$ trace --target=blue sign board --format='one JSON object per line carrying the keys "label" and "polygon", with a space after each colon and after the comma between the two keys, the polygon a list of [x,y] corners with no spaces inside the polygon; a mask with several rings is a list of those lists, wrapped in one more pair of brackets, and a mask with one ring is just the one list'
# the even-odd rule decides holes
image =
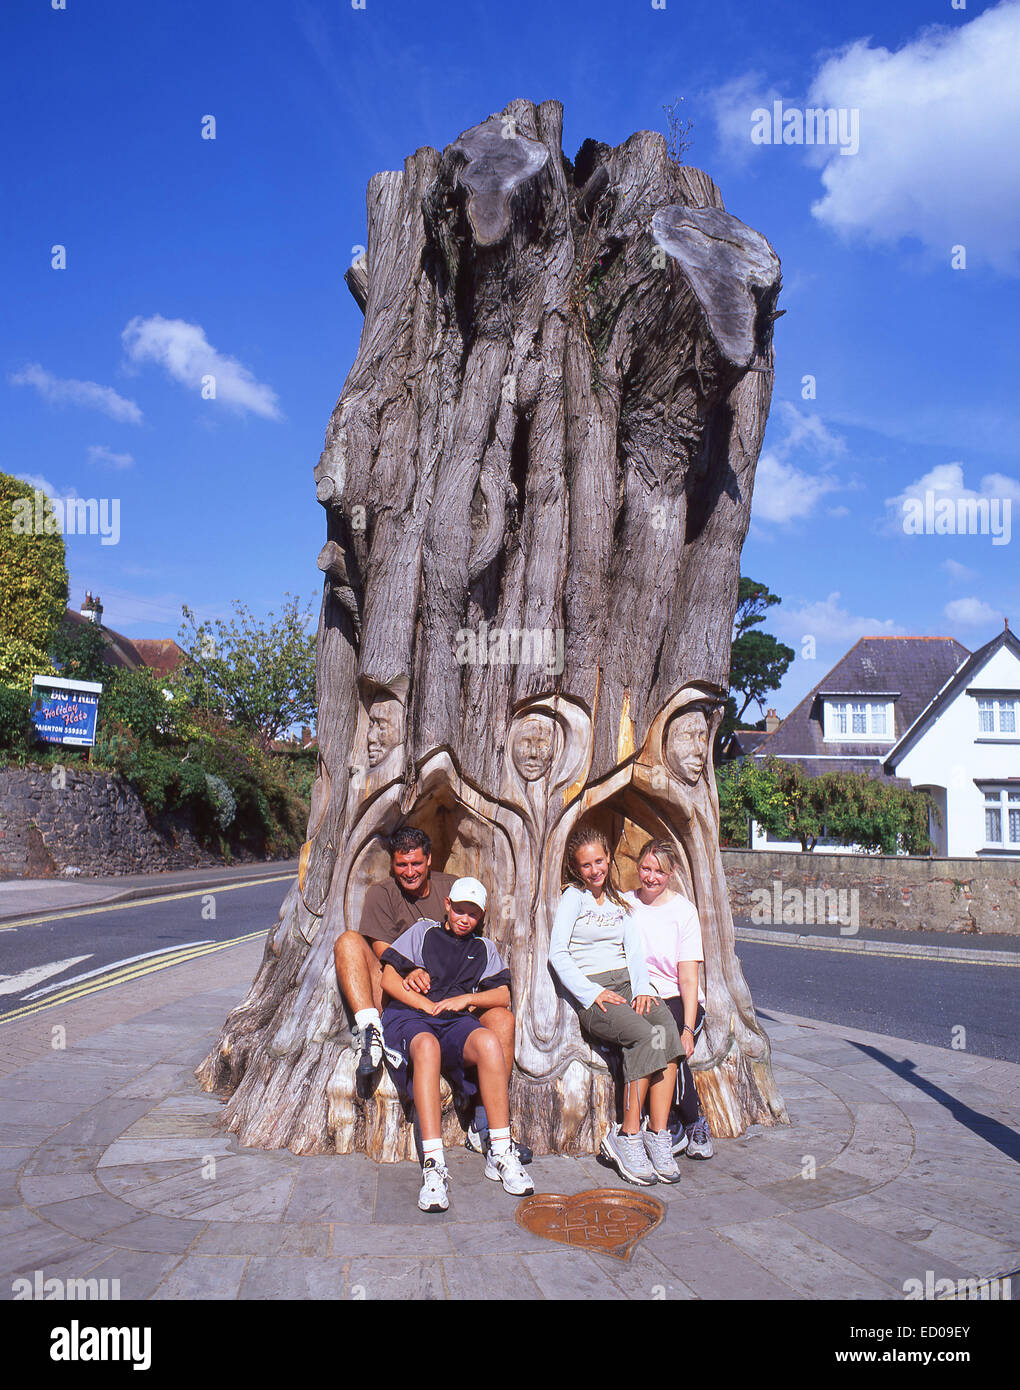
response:
{"label": "blue sign board", "polygon": [[68,681],[37,677],[34,682],[31,718],[36,738],[44,742],[89,747],[94,746],[99,697],[103,687],[100,683]]}

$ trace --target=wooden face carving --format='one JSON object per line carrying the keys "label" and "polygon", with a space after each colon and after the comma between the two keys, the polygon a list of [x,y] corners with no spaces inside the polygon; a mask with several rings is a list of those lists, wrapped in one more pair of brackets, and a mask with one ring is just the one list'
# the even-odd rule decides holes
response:
{"label": "wooden face carving", "polygon": [[700,779],[704,770],[708,754],[708,722],[704,713],[699,710],[691,710],[676,717],[669,726],[666,737],[665,760],[671,772],[686,783],[692,785]]}
{"label": "wooden face carving", "polygon": [[389,752],[403,741],[403,708],[399,700],[391,698],[384,698],[373,703],[369,715],[367,742],[367,758],[369,766],[374,767],[384,759]]}
{"label": "wooden face carving", "polygon": [[538,715],[531,715],[520,722],[512,737],[511,754],[515,765],[524,782],[534,782],[546,776],[552,764],[554,747],[554,727],[551,721]]}

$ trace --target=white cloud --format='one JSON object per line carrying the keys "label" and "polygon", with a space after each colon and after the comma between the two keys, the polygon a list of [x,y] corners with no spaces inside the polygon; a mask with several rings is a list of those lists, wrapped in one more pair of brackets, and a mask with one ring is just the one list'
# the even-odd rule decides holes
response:
{"label": "white cloud", "polygon": [[929,27],[894,53],[860,39],[823,64],[810,86],[808,105],[860,110],[860,151],[845,158],[833,147],[815,147],[809,157],[825,164],[820,176],[826,192],[811,208],[815,217],[836,231],[883,242],[916,237],[948,268],[952,246],[965,245],[969,266],[982,261],[1005,273],[1020,273],[1020,181],[1016,176],[1016,142],[1020,121],[1020,2],[1009,0],[960,25]]}
{"label": "white cloud", "polygon": [[[762,452],[756,469],[752,507],[753,521],[786,524],[802,520],[811,514],[822,497],[845,486],[828,469],[831,461],[845,453],[845,441],[828,430],[820,416],[801,413],[792,403],[783,401],[777,404],[774,417],[785,425],[785,433],[778,443]],[[811,454],[823,460],[823,472],[809,473],[792,462],[789,456],[795,452]]]}
{"label": "white cloud", "polygon": [[20,473],[14,475],[18,480],[26,483],[34,489],[42,492],[48,497],[55,498],[72,495],[57,489],[50,481],[41,475]]}
{"label": "white cloud", "polygon": [[948,559],[942,562],[942,567],[950,576],[954,580],[961,582],[968,582],[976,577],[976,571],[969,568],[952,559]]}
{"label": "white cloud", "polygon": [[771,108],[772,101],[779,98],[779,91],[769,84],[762,73],[751,71],[737,76],[708,93],[707,98],[714,117],[720,145],[724,154],[738,164],[745,164],[757,150],[750,137],[752,125],[751,113],[762,105]]}
{"label": "white cloud", "polygon": [[104,464],[116,469],[122,469],[130,467],[134,462],[133,456],[127,453],[117,453],[104,446],[93,445],[88,447],[88,455],[90,462]]}
{"label": "white cloud", "polygon": [[839,487],[838,481],[822,476],[809,474],[783,461],[773,451],[763,451],[756,470],[753,497],[753,514],[755,521],[789,523],[803,519],[809,516],[822,496]]}
{"label": "white cloud", "polygon": [[136,403],[121,396],[111,388],[93,382],[70,378],[61,380],[37,364],[30,364],[19,372],[11,374],[8,379],[12,385],[26,385],[34,387],[45,400],[54,405],[72,404],[98,410],[115,420],[138,424],[142,422],[142,413]]}
{"label": "white cloud", "polygon": [[844,652],[861,636],[900,635],[903,630],[894,620],[855,616],[839,605],[840,593],[836,591],[829,594],[826,599],[792,608],[786,605],[770,614],[769,622],[786,641],[799,644],[804,636],[813,636],[818,646],[835,645]]}
{"label": "white cloud", "polygon": [[951,600],[945,607],[944,613],[951,623],[960,627],[980,629],[1001,625],[1002,619],[1001,614],[982,599],[971,597]]}
{"label": "white cloud", "polygon": [[284,418],[278,407],[278,395],[268,386],[257,381],[250,371],[235,359],[222,354],[209,343],[201,326],[181,320],[169,320],[156,314],[146,319],[137,316],[128,323],[122,334],[122,340],[129,357],[133,363],[154,362],[163,367],[172,378],[197,392],[202,390],[203,378],[213,377],[215,381],[215,399],[240,412],[250,411],[264,418],[278,420]]}

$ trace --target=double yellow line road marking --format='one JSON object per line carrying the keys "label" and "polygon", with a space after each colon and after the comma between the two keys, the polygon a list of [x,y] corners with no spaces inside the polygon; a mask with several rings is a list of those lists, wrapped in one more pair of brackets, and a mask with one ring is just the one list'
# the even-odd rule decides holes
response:
{"label": "double yellow line road marking", "polygon": [[194,946],[184,945],[154,959],[139,961],[109,971],[91,980],[56,992],[45,999],[19,1007],[0,1016],[0,1024],[19,1019],[58,1005],[65,1005],[81,998],[152,973],[240,944],[265,937],[267,929],[263,928],[254,932],[223,941]]}
{"label": "double yellow line road marking", "polygon": [[[163,953],[121,964],[113,964],[108,971],[51,993],[46,998],[22,1005],[0,1015],[0,1024],[24,1018],[46,1009],[66,1004],[117,985],[241,944],[266,937],[268,926],[228,940],[190,945],[186,943]],[[203,896],[293,879],[293,873],[151,897],[131,899],[124,902],[70,910],[61,914],[22,919],[0,926],[0,930],[15,930],[22,927],[100,913],[155,905],[197,896]]]}

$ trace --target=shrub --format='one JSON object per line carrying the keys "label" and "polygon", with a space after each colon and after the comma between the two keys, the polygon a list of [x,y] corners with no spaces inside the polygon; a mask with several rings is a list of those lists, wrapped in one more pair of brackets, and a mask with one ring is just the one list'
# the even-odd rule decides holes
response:
{"label": "shrub", "polygon": [[25,691],[31,691],[33,675],[57,675],[56,670],[46,653],[39,647],[28,641],[14,637],[0,635],[0,683]]}
{"label": "shrub", "polygon": [[118,724],[130,730],[138,737],[157,743],[164,743],[173,738],[175,731],[175,713],[172,701],[168,701],[163,692],[165,680],[148,669],[127,670],[107,668],[103,676],[104,690],[100,700],[99,721]]}
{"label": "shrub", "polygon": [[0,749],[24,749],[27,745],[30,728],[29,712],[31,707],[31,697],[27,692],[6,686],[0,686]]}

